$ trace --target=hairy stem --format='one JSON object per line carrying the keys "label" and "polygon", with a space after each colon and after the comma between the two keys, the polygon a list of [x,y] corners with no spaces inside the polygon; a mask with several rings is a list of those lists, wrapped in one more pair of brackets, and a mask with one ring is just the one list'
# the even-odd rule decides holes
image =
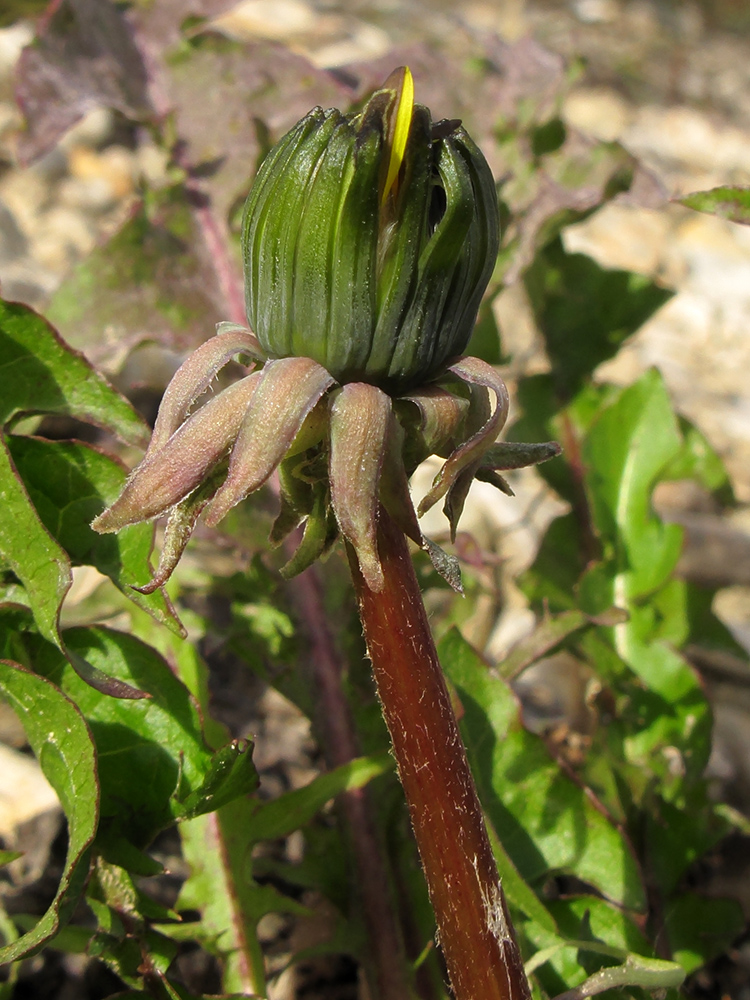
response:
{"label": "hairy stem", "polygon": [[434,644],[405,537],[381,507],[377,542],[386,585],[379,594],[370,590],[363,579],[353,550],[348,553],[366,639],[384,715],[391,737],[437,923],[439,938],[456,1000],[528,1000],[530,993],[484,822],[482,812]]}
{"label": "hairy stem", "polygon": [[[340,797],[342,812],[348,826],[357,879],[357,888],[370,941],[371,959],[367,971],[376,1000],[407,1000],[412,994],[405,952],[389,887],[389,873],[375,824],[373,807],[368,788],[347,790]],[[288,583],[296,608],[302,616],[302,629],[309,644],[310,663],[318,701],[318,720],[326,762],[331,769],[349,762],[360,754],[352,714],[342,685],[342,663],[326,621],[322,588],[318,568],[313,566]]]}

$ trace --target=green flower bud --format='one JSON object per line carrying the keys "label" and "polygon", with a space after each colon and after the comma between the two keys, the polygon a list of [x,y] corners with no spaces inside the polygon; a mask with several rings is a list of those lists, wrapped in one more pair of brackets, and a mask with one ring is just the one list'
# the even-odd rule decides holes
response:
{"label": "green flower bud", "polygon": [[436,377],[465,349],[474,325],[479,304],[493,269],[499,242],[499,218],[494,182],[487,162],[458,121],[433,123],[428,109],[413,102],[412,76],[406,68],[396,71],[358,114],[343,115],[336,109],[311,111],[276,145],[263,163],[246,204],[242,231],[248,321],[265,351],[273,358],[304,356],[319,362],[339,382],[365,381],[391,391],[402,391]]}

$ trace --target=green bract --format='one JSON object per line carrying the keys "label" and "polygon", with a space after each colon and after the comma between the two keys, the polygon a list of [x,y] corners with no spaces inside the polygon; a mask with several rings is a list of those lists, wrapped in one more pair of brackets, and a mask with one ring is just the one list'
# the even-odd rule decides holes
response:
{"label": "green bract", "polygon": [[[397,69],[359,114],[312,110],[268,155],[248,200],[243,225],[247,310],[254,332],[227,322],[182,365],[166,390],[147,452],[116,501],[92,522],[96,532],[118,531],[126,525],[168,514],[159,567],[142,591],[149,594],[168,580],[199,518],[211,527],[278,471],[280,510],[270,536],[277,545],[302,525],[302,536],[282,572],[295,575],[327,552],[340,534],[351,545],[368,588],[377,592],[385,585],[377,542],[379,518],[384,508],[402,532],[427,550],[438,571],[460,590],[459,563],[422,534],[417,519],[442,499],[453,537],[471,484],[476,477],[510,492],[499,471],[548,459],[560,450],[554,445],[527,446],[493,445],[508,415],[509,396],[501,376],[486,362],[463,355],[498,249],[498,211],[493,180],[487,162],[455,120],[432,124],[428,109],[414,104],[411,73]],[[446,460],[415,510],[407,481],[418,463],[433,453]],[[234,356],[264,364],[199,405],[216,375]]]}
{"label": "green bract", "polygon": [[246,204],[242,232],[248,321],[265,351],[274,358],[304,356],[319,362],[339,382],[366,381],[391,391],[403,390],[437,376],[468,344],[481,298],[495,263],[499,238],[499,218],[494,181],[486,160],[458,121],[432,124],[429,109],[413,103],[410,73],[398,69],[357,115],[315,108],[276,145],[264,162]]}

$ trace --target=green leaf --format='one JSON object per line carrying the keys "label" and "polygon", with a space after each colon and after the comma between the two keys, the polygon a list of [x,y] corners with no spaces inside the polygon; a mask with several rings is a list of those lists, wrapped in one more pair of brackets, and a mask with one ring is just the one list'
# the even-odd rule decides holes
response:
{"label": "green leaf", "polygon": [[624,342],[659,308],[671,297],[672,293],[655,285],[648,278],[625,271],[604,269],[583,254],[567,254],[559,237],[540,252],[526,274],[525,281],[538,325],[544,337],[558,387],[565,397],[570,397],[599,364],[613,356]]}
{"label": "green leaf", "polygon": [[4,425],[21,415],[35,413],[54,413],[68,415],[111,431],[128,443],[146,446],[149,436],[148,427],[126,400],[115,391],[84,357],[65,343],[48,322],[26,306],[0,300],[0,377],[4,386],[0,405],[0,424]]}
{"label": "green leaf", "polygon": [[586,471],[585,482],[593,520],[605,546],[605,558],[612,561],[615,573],[610,593],[602,593],[597,581],[597,604],[625,606],[626,602],[653,592],[665,582],[679,558],[682,536],[680,526],[662,523],[651,511],[650,498],[655,483],[666,466],[680,452],[682,441],[663,381],[657,370],[652,370],[643,375],[636,383],[622,392],[616,402],[606,408],[594,423],[582,446],[582,457]]}
{"label": "green leaf", "polygon": [[722,952],[741,933],[745,923],[741,907],[737,900],[709,898],[689,893],[669,902],[665,915],[667,937],[675,960],[689,973],[703,965]]}
{"label": "green leaf", "polygon": [[130,875],[117,865],[109,864],[99,856],[93,869],[87,892],[87,903],[96,918],[97,930],[87,947],[88,956],[100,959],[129,986],[140,986],[144,979],[144,956],[148,956],[147,975],[163,977],[176,955],[177,947],[169,937],[156,931],[150,924],[152,919],[177,919],[177,914],[160,906],[139,890]]}
{"label": "green leaf", "polygon": [[[4,386],[0,406],[0,427],[5,428],[24,414],[39,413],[63,414],[91,422],[111,431],[130,443],[144,444],[148,438],[148,429],[136,412],[89,364],[84,357],[67,346],[48,323],[27,306],[0,301],[0,377]],[[47,639],[59,645],[58,620],[61,603],[70,585],[70,563],[62,547],[56,543],[35,510],[19,477],[3,439],[0,449],[0,494],[4,515],[0,522],[0,554],[24,585],[39,630]]]}
{"label": "green leaf", "polygon": [[612,966],[612,961],[621,962],[631,955],[639,960],[650,961],[652,949],[629,916],[619,908],[598,897],[586,895],[562,900],[552,900],[547,905],[558,929],[558,937],[551,941],[537,924],[527,925],[524,929],[537,951],[526,965],[532,968],[548,995],[555,995],[580,984],[589,975],[605,966]]}
{"label": "green leaf", "polygon": [[484,817],[503,889],[511,907],[519,911],[550,934],[557,934],[557,929],[554,918],[529,885],[524,881],[504,847],[489,817]]}
{"label": "green leaf", "polygon": [[60,607],[72,581],[70,563],[65,552],[55,541],[42,524],[14,467],[4,440],[0,440],[0,502],[3,512],[0,522],[0,558],[6,562],[23,584],[37,626],[44,637],[59,646],[59,619]]}
{"label": "green leaf", "polygon": [[683,416],[679,416],[678,421],[683,443],[682,449],[667,465],[659,478],[666,480],[692,479],[698,482],[707,490],[714,494],[720,502],[728,505],[734,502],[732,486],[725,466],[722,460],[699,429]]}
{"label": "green leaf", "polygon": [[657,959],[646,959],[640,956],[629,956],[622,965],[602,969],[590,976],[578,988],[580,996],[593,996],[620,986],[638,987],[654,992],[679,988],[685,980],[685,970],[674,962]]}
{"label": "green leaf", "polygon": [[645,901],[637,865],[629,847],[618,830],[595,808],[585,789],[572,781],[549,756],[542,740],[521,728],[515,697],[502,679],[492,676],[481,659],[454,628],[440,644],[441,662],[458,691],[464,711],[461,727],[480,790],[481,799],[504,846],[524,879],[533,884],[541,882],[550,872],[565,871],[597,887],[605,896],[631,908],[642,909]]}
{"label": "green leaf", "polygon": [[287,793],[272,801],[257,807],[250,824],[250,838],[256,841],[278,839],[307,824],[324,805],[343,791],[362,787],[374,778],[393,769],[394,763],[390,754],[380,754],[374,756],[358,758],[316,778],[304,787]]}
{"label": "green leaf", "polygon": [[502,662],[497,666],[504,679],[511,680],[533,663],[554,649],[567,638],[576,632],[593,624],[615,625],[626,619],[628,615],[614,607],[608,613],[593,619],[579,611],[573,610],[556,615],[547,615],[539,623],[531,634],[516,644]]}
{"label": "green leaf", "polygon": [[662,894],[667,897],[674,892],[680,880],[692,864],[720,841],[729,831],[729,824],[713,814],[706,796],[701,802],[698,798],[690,809],[679,808],[657,796],[649,796],[646,802],[647,808],[644,824],[644,836],[650,871]]}
{"label": "green leaf", "polygon": [[251,856],[253,844],[263,840],[278,839],[307,824],[326,803],[343,791],[360,787],[379,775],[392,771],[393,762],[388,754],[355,760],[315,779],[306,786],[260,806],[241,800],[221,809],[212,817],[181,825],[184,851],[192,872],[180,895],[179,906],[198,909],[202,914],[201,935],[212,953],[224,959],[227,964],[224,989],[252,989],[261,992],[262,960],[255,929],[258,920],[267,912],[307,913],[303,906],[269,886],[260,886],[252,879]]}
{"label": "green leaf", "polygon": [[[537,606],[547,608],[555,612],[573,610],[577,603],[577,586],[585,565],[580,536],[580,526],[575,514],[571,513],[554,519],[546,533],[534,563],[519,579],[519,584],[529,599]],[[607,592],[611,596],[611,588]]]}
{"label": "green leaf", "polygon": [[153,574],[149,559],[153,541],[153,527],[146,524],[131,525],[115,535],[99,535],[90,528],[91,520],[120,495],[127,476],[122,466],[108,456],[85,444],[73,441],[53,442],[36,438],[10,437],[8,446],[15,465],[43,525],[76,564],[91,565],[110,578],[122,593],[156,619],[179,634],[185,634],[164,591],[159,590],[147,596],[132,588],[148,583]]}
{"label": "green leaf", "polygon": [[565,408],[561,409],[563,400],[556,386],[553,374],[529,376],[519,383],[517,401],[522,414],[509,431],[508,436],[511,441],[520,443],[555,438],[562,446],[563,461],[546,462],[538,466],[539,473],[561,496],[572,504],[580,502],[580,485],[574,473],[580,461],[578,439],[584,435],[607,403],[619,395],[618,387],[586,383]]}
{"label": "green leaf", "polygon": [[674,200],[692,209],[717,216],[739,224],[750,225],[750,188],[724,186],[701,192],[695,192]]}
{"label": "green leaf", "polygon": [[[27,641],[33,668],[58,683],[75,700],[89,724],[98,748],[101,789],[101,820],[98,842],[107,859],[131,868],[137,860],[131,849],[143,850],[158,832],[185,813],[185,801],[195,801],[198,807],[207,807],[205,795],[189,796],[204,786],[210,773],[211,794],[220,799],[228,794],[240,794],[252,779],[249,753],[238,765],[220,773],[217,780],[217,765],[203,738],[199,713],[186,688],[174,675],[165,661],[150,647],[135,638],[106,628],[75,629],[65,631],[65,644],[74,653],[118,680],[149,693],[149,697],[136,702],[104,697],[84,682],[54,648],[42,642]],[[237,747],[228,756],[240,755]]]}
{"label": "green leaf", "polygon": [[89,849],[97,829],[99,810],[99,791],[95,749],[89,730],[77,707],[50,682],[4,659],[0,664],[0,693],[11,704],[22,723],[28,740],[47,779],[59,797],[68,822],[68,846],[64,870],[54,899],[34,928],[0,949],[0,963],[10,962],[35,952],[54,937],[60,927],[69,920],[84,889],[89,867]]}
{"label": "green leaf", "polygon": [[[210,815],[202,816],[181,824],[180,831],[184,858],[190,867],[191,874],[183,885],[176,905],[178,909],[197,909],[201,915],[201,938],[207,950],[221,959],[224,967],[222,979],[223,990],[266,995],[264,961],[257,935],[256,924],[261,915],[271,909],[284,909],[284,898],[277,893],[276,906],[270,904],[268,896],[252,877],[251,860],[251,845],[245,832],[252,816],[253,806],[245,799],[238,799]],[[294,909],[294,900],[288,900],[289,907]]]}
{"label": "green leaf", "polygon": [[245,740],[233,740],[230,744],[216,751],[210,763],[203,782],[199,788],[189,794],[185,800],[180,803],[179,817],[186,820],[215,810],[236,798],[250,794],[258,788],[259,778],[252,761],[252,742]]}

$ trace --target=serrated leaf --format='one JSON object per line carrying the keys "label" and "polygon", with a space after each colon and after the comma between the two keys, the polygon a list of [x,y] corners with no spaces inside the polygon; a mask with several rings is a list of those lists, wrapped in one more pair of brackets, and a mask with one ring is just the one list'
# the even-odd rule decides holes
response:
{"label": "serrated leaf", "polygon": [[687,207],[699,211],[717,216],[739,224],[750,225],[750,187],[737,187],[723,186],[701,192],[695,192],[674,200]]}
{"label": "serrated leaf", "polygon": [[59,928],[69,920],[84,889],[89,867],[89,849],[96,833],[99,814],[99,789],[94,744],[86,724],[76,705],[47,680],[6,659],[0,662],[0,692],[15,710],[45,776],[58,795],[67,819],[69,841],[64,870],[54,899],[34,928],[0,949],[0,963],[10,962],[33,953],[53,938]]}
{"label": "serrated leaf", "polygon": [[[257,921],[267,909],[268,898],[252,877],[250,847],[245,831],[254,807],[246,800],[240,799],[207,816],[200,816],[181,825],[180,830],[184,857],[192,872],[183,885],[176,905],[178,909],[197,909],[201,915],[201,936],[208,950],[222,959],[224,968],[222,980],[224,990],[266,995],[264,961],[256,930]],[[278,893],[280,909],[283,898]]]}
{"label": "serrated leaf", "polygon": [[142,118],[150,113],[145,66],[123,15],[111,0],[61,0],[41,22],[35,43],[23,51],[17,71],[17,97],[26,117],[27,129],[19,135],[19,154],[23,162],[28,163],[51,149],[62,135],[93,106],[112,107],[126,114]]}
{"label": "serrated leaf", "polygon": [[643,909],[645,899],[638,868],[630,848],[617,828],[593,805],[585,789],[574,783],[548,755],[544,742],[521,727],[516,700],[505,682],[493,676],[475,652],[454,628],[439,644],[441,662],[458,691],[464,711],[461,728],[480,789],[480,796],[504,846],[523,877],[532,884],[539,883],[551,871],[566,871],[598,888],[608,898],[635,909]]}
{"label": "serrated leaf", "polygon": [[177,634],[185,634],[170,603],[161,589],[147,596],[132,588],[149,582],[153,573],[149,558],[153,541],[153,527],[147,524],[132,525],[115,535],[100,536],[89,526],[94,517],[118,497],[128,476],[122,466],[108,456],[81,442],[53,442],[36,438],[11,437],[8,441],[10,453],[43,525],[68,554],[75,564],[92,565],[109,578],[127,597]]}

